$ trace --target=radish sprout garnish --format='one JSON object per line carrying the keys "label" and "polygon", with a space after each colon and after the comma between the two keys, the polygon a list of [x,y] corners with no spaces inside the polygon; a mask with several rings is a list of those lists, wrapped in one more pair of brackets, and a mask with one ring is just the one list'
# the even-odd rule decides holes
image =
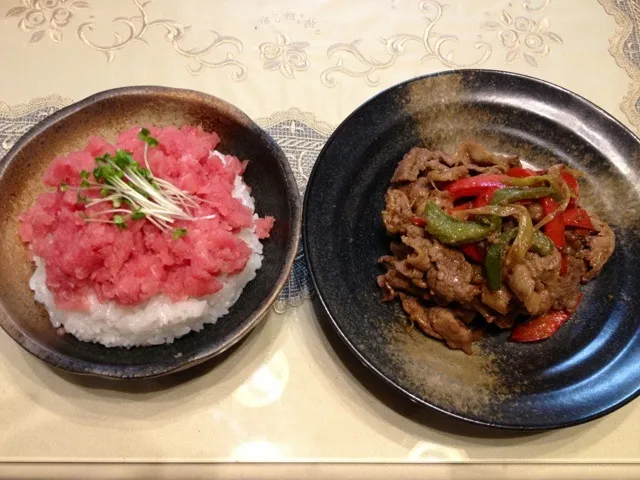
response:
{"label": "radish sprout garnish", "polygon": [[[171,183],[153,175],[148,158],[148,147],[157,147],[159,143],[146,128],[142,128],[137,137],[144,142],[143,167],[135,160],[130,152],[123,150],[117,150],[115,156],[107,153],[95,159],[96,165],[92,172],[84,170],[80,172],[81,182],[80,187],[71,187],[64,183],[60,183],[59,190],[63,192],[70,190],[77,190],[77,202],[84,204],[86,208],[105,203],[111,204],[113,208],[88,215],[84,212],[79,213],[86,222],[111,223],[124,230],[128,227],[127,220],[135,221],[145,219],[161,230],[167,232],[172,230],[171,226],[176,220],[191,221],[214,218],[216,214],[198,217],[193,213],[202,202],[211,203],[178,188]],[[173,228],[173,238],[177,239],[187,234],[186,228]],[[99,197],[87,197],[87,191],[99,191]]]}

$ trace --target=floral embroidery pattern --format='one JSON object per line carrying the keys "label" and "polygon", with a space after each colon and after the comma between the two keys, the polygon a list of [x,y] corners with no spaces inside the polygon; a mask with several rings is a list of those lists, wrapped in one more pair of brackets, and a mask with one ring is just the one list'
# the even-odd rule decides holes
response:
{"label": "floral embroidery pattern", "polygon": [[[106,55],[108,62],[113,61],[116,51],[121,49],[134,42],[140,43],[149,46],[144,37],[149,28],[159,27],[165,30],[165,38],[177,53],[192,60],[193,64],[187,67],[192,74],[199,74],[203,68],[211,68],[234,67],[235,70],[230,77],[236,81],[244,80],[247,75],[247,67],[236,60],[233,52],[242,52],[242,43],[239,39],[229,36],[224,36],[211,29],[212,41],[204,47],[184,48],[181,42],[186,38],[189,27],[168,19],[161,19],[150,21],[145,8],[149,1],[142,3],[138,0],[133,0],[139,14],[128,18],[120,16],[112,21],[114,25],[122,25],[126,31],[124,39],[118,32],[114,32],[114,42],[110,45],[100,45],[90,40],[87,34],[95,29],[95,22],[89,21],[81,24],[78,28],[78,35],[84,44]],[[210,54],[222,48],[226,52],[221,59],[211,59]]]}
{"label": "floral embroidery pattern", "polygon": [[[366,85],[374,87],[379,85],[381,72],[394,66],[410,47],[423,52],[422,61],[436,60],[446,68],[462,68],[480,66],[490,58],[494,48],[504,48],[506,62],[510,64],[522,59],[530,66],[537,67],[541,57],[548,55],[552,47],[563,44],[562,37],[549,29],[549,19],[540,15],[550,4],[551,0],[520,0],[519,5],[523,14],[517,17],[505,8],[495,21],[486,21],[480,27],[496,33],[494,38],[487,42],[479,35],[476,41],[465,46],[456,35],[440,33],[436,31],[446,6],[439,0],[421,0],[417,6],[426,24],[422,32],[396,34],[380,39],[384,53],[383,57],[370,55],[360,39],[345,43],[335,43],[326,50],[331,63],[321,72],[320,80],[327,87],[335,87],[341,74],[363,79]],[[178,54],[190,60],[186,68],[195,75],[206,69],[226,68],[231,70],[231,79],[241,81],[248,77],[248,67],[236,58],[243,50],[243,43],[236,37],[223,35],[214,30],[210,30],[211,40],[203,46],[185,47],[190,27],[166,18],[151,20],[147,11],[150,0],[131,0],[137,10],[136,15],[113,18],[113,43],[101,45],[91,34],[97,27],[92,15],[77,28],[78,38],[87,46],[104,54],[109,62],[114,61],[117,51],[133,43],[147,44],[146,33],[153,28],[164,31],[164,37]],[[19,18],[18,26],[22,31],[31,33],[29,44],[40,42],[48,34],[54,42],[62,42],[63,30],[77,14],[77,10],[92,7],[86,0],[20,0],[20,4],[5,12],[7,18]],[[303,41],[292,41],[287,32],[274,30],[275,40],[260,44],[258,50],[265,70],[279,72],[285,79],[296,79],[296,72],[306,71],[311,67],[307,52],[310,44]],[[289,10],[261,16],[254,29],[298,26],[320,34],[315,19],[299,12]],[[457,50],[463,48],[470,50],[474,60],[466,63],[457,60]],[[388,0],[392,9],[399,8],[394,0]],[[599,0],[613,3],[617,0]]]}
{"label": "floral embroidery pattern", "polygon": [[292,42],[288,36],[277,32],[276,35],[276,42],[268,42],[262,43],[259,47],[261,59],[264,61],[263,68],[270,71],[278,70],[286,78],[291,79],[295,78],[294,71],[303,71],[308,69],[310,65],[305,49],[310,46],[308,42]]}
{"label": "floral embroidery pattern", "polygon": [[[483,23],[483,28],[497,32],[497,37],[503,47],[507,50],[506,57],[507,63],[514,63],[521,55],[530,66],[537,67],[538,63],[535,57],[547,55],[550,51],[549,43],[562,44],[563,40],[559,35],[549,30],[549,21],[547,17],[537,21],[521,15],[514,18],[504,9],[500,16],[500,22],[490,21]],[[528,5],[525,0],[523,6]]]}
{"label": "floral embroidery pattern", "polygon": [[285,12],[275,12],[271,15],[261,16],[258,22],[254,27],[255,31],[266,26],[280,24],[284,27],[286,24],[290,25],[297,24],[301,26],[305,29],[315,30],[315,34],[320,34],[320,30],[317,26],[317,23],[315,19],[310,17],[305,17],[304,13],[298,13],[290,10]]}
{"label": "floral embroidery pattern", "polygon": [[67,0],[22,0],[21,5],[12,8],[6,13],[6,17],[22,17],[18,23],[18,27],[25,32],[32,32],[29,42],[30,45],[41,41],[47,32],[52,40],[56,42],[61,42],[63,37],[63,28],[66,27],[74,16],[74,10],[88,8],[91,4],[82,0],[71,1]]}
{"label": "floral embroidery pattern", "polygon": [[[426,0],[419,3],[419,8],[427,24],[422,35],[406,34],[399,34],[379,39],[384,45],[388,58],[382,61],[364,54],[360,48],[361,39],[355,40],[350,43],[340,43],[330,46],[327,52],[328,56],[333,57],[343,53],[333,66],[323,71],[321,75],[321,81],[325,86],[332,87],[336,85],[335,74],[340,73],[356,77],[362,77],[368,86],[377,86],[380,82],[377,73],[393,66],[401,55],[405,53],[407,44],[420,44],[426,53],[421,60],[437,59],[441,64],[451,68],[459,68],[477,66],[487,61],[491,55],[492,47],[488,42],[478,41],[473,44],[474,49],[480,52],[479,58],[475,61],[470,63],[459,63],[455,61],[452,47],[459,43],[458,37],[451,35],[446,35],[435,32],[434,28],[442,17],[444,6],[437,0]],[[355,60],[356,66],[346,66],[344,53],[350,60]]]}
{"label": "floral embroidery pattern", "polygon": [[522,6],[526,11],[531,12],[539,12],[545,9],[549,6],[551,0],[523,0]]}
{"label": "floral embroidery pattern", "polygon": [[[113,32],[114,40],[111,45],[100,45],[89,38],[90,33],[97,27],[92,18],[78,26],[77,32],[78,38],[87,46],[104,54],[110,63],[114,60],[116,51],[124,48],[131,43],[137,42],[149,46],[144,37],[148,30],[154,27],[159,27],[165,31],[164,37],[178,54],[192,60],[191,64],[186,67],[194,76],[206,68],[214,68],[230,67],[234,69],[230,77],[237,82],[247,78],[247,67],[235,59],[234,55],[242,51],[244,44],[236,37],[222,35],[214,30],[209,31],[213,39],[203,47],[185,48],[182,42],[186,39],[189,27],[168,19],[150,20],[145,8],[151,1],[132,0],[139,14],[129,17],[118,17],[113,20],[114,28],[119,25],[120,31]],[[29,44],[40,42],[44,38],[47,31],[54,42],[61,42],[63,37],[63,28],[68,25],[75,14],[75,10],[89,8],[90,4],[83,0],[21,0],[21,5],[12,8],[6,12],[6,18],[21,17],[17,25],[23,32],[32,32]],[[120,32],[124,29],[124,35]]]}

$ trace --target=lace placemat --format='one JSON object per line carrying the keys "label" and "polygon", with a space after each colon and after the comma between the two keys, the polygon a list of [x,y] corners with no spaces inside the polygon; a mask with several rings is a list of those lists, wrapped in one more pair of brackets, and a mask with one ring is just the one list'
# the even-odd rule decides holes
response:
{"label": "lace placemat", "polygon": [[[332,130],[331,126],[319,121],[311,114],[295,109],[290,109],[265,118],[258,119],[257,123],[265,129],[279,144],[287,156],[296,178],[302,196],[304,192],[311,169]],[[6,154],[16,141],[34,125],[64,106],[70,104],[72,100],[53,95],[48,97],[34,99],[28,104],[12,106],[0,102],[0,160]],[[290,307],[298,306],[312,294],[312,284],[304,257],[302,245],[299,250],[289,280],[274,305],[275,312],[283,313]]]}
{"label": "lace placemat", "polygon": [[640,131],[640,0],[599,0],[606,11],[615,18],[618,27],[615,35],[611,38],[609,51],[619,65],[626,70],[631,79],[629,89],[620,106],[623,111],[628,117],[631,123]]}

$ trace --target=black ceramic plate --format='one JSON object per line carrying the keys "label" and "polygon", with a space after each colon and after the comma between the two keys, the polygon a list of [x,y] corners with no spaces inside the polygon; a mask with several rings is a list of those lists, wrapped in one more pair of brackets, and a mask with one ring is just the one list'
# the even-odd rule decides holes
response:
{"label": "black ceramic plate", "polygon": [[[321,153],[310,178],[305,197],[303,231],[308,262],[319,297],[333,326],[359,359],[382,378],[416,402],[475,423],[514,429],[548,429],[568,426],[597,418],[625,404],[640,393],[640,317],[639,313],[640,267],[640,141],[620,123],[585,99],[552,84],[519,75],[496,71],[462,70],[421,77],[388,89],[361,106],[338,127]],[[617,237],[616,251],[600,276],[584,288],[585,297],[577,313],[549,340],[533,344],[509,343],[506,333],[486,338],[474,346],[475,356],[452,350],[414,329],[408,331],[406,317],[397,304],[383,304],[374,278],[381,272],[375,260],[387,252],[389,242],[380,218],[385,192],[397,163],[411,147],[422,146],[450,151],[464,139],[476,139],[498,152],[517,154],[532,165],[542,167],[558,161],[583,170],[587,175],[582,191],[584,201],[614,227]]]}

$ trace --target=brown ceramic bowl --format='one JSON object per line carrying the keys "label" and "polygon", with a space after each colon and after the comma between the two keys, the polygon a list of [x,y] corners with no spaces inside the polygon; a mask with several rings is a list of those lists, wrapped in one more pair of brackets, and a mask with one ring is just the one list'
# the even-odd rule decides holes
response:
{"label": "brown ceramic bowl", "polygon": [[[57,112],[34,127],[20,139],[0,163],[0,324],[9,335],[32,354],[54,366],[73,372],[119,378],[133,378],[157,376],[193,366],[223,352],[241,339],[263,318],[285,284],[298,248],[301,219],[298,191],[294,177],[284,154],[275,141],[238,109],[216,97],[193,91],[151,86],[118,88],[99,93]],[[201,125],[205,131],[215,130],[222,140],[219,150],[252,160],[244,176],[251,189],[260,215],[274,215],[276,222],[270,238],[264,242],[264,261],[255,279],[249,283],[229,313],[213,325],[208,324],[199,332],[192,332],[167,345],[133,348],[108,348],[98,344],[82,342],[70,335],[58,336],[49,320],[46,310],[36,302],[27,282],[34,268],[18,235],[18,215],[33,203],[37,195],[46,190],[41,180],[47,165],[58,155],[83,148],[90,135],[100,135],[112,141],[119,132],[137,124],[160,126]]]}

